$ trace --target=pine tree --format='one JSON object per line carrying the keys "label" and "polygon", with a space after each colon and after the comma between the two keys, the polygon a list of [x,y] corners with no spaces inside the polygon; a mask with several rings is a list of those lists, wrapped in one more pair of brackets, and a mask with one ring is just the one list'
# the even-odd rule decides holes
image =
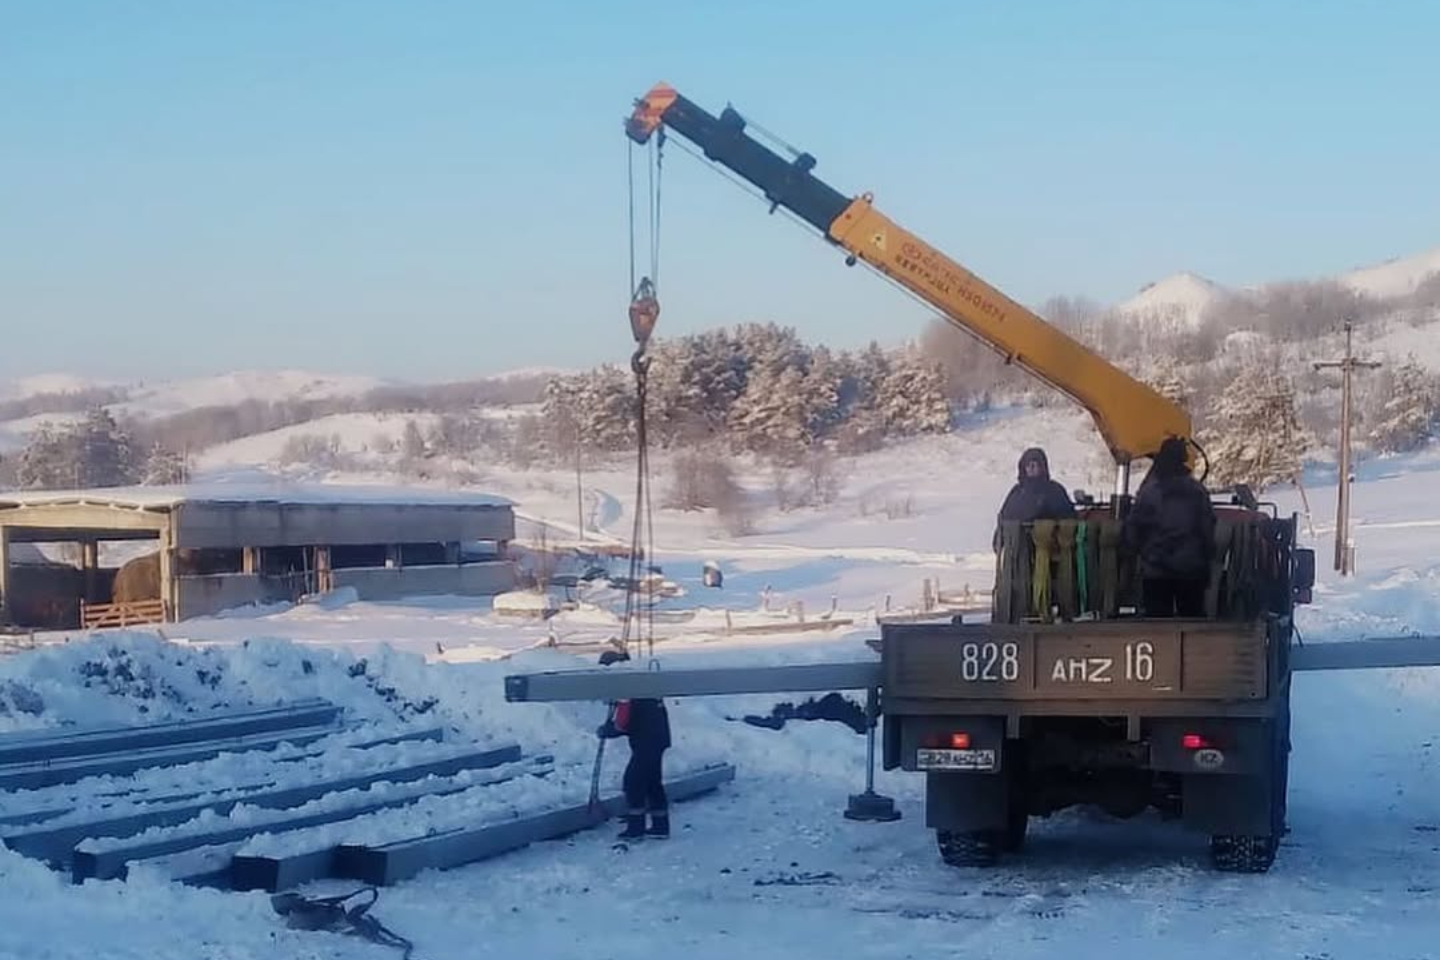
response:
{"label": "pine tree", "polygon": [[188,482],[190,471],[185,455],[168,449],[158,442],[151,447],[146,457],[141,473],[140,483],[147,485],[168,485]]}
{"label": "pine tree", "polygon": [[1210,464],[1209,483],[1219,485],[1245,483],[1258,492],[1278,482],[1291,480],[1299,475],[1305,453],[1313,442],[1299,422],[1293,387],[1286,378],[1266,367],[1250,366],[1243,369],[1221,394],[1197,438],[1204,448]]}
{"label": "pine tree", "polygon": [[118,486],[135,482],[138,478],[139,464],[130,438],[105,408],[93,408],[79,421],[61,428],[45,423],[35,430],[21,455],[16,476],[21,486],[33,489],[86,488]]}
{"label": "pine tree", "polygon": [[813,440],[830,435],[841,420],[840,395],[842,372],[834,357],[828,349],[820,347],[812,355],[809,366],[803,376],[801,387],[803,398],[805,426],[807,438]]}
{"label": "pine tree", "polygon": [[1173,357],[1162,354],[1151,361],[1141,375],[1141,379],[1167,399],[1183,408],[1188,408],[1193,398],[1193,391],[1187,383],[1180,367]]}
{"label": "pine tree", "polygon": [[417,461],[423,459],[427,454],[427,445],[423,433],[415,420],[407,419],[402,432],[401,445],[401,456],[408,461]]}
{"label": "pine tree", "polygon": [[1426,441],[1435,429],[1440,409],[1440,385],[1435,377],[1410,357],[1395,368],[1383,382],[1382,402],[1366,432],[1367,441],[1380,453],[1402,453],[1414,450]]}
{"label": "pine tree", "polygon": [[18,486],[27,489],[56,489],[74,486],[77,478],[73,462],[67,452],[67,446],[63,433],[54,425],[47,421],[41,423],[31,432],[27,444],[19,455],[16,469]]}
{"label": "pine tree", "polygon": [[85,488],[119,486],[134,482],[137,478],[137,458],[130,436],[121,429],[108,411],[103,408],[95,408],[87,412],[85,419],[76,426],[74,436],[80,470],[80,486]]}
{"label": "pine tree", "polygon": [[803,390],[804,377],[798,369],[792,367],[777,371],[764,369],[751,378],[744,393],[733,407],[730,427],[735,444],[744,450],[766,455],[788,464],[796,463],[809,445],[810,437],[807,426],[809,412]]}
{"label": "pine tree", "polygon": [[888,435],[897,436],[947,432],[950,426],[951,412],[946,392],[944,377],[938,366],[927,362],[914,353],[905,353],[891,362],[875,399],[874,408],[880,416]]}

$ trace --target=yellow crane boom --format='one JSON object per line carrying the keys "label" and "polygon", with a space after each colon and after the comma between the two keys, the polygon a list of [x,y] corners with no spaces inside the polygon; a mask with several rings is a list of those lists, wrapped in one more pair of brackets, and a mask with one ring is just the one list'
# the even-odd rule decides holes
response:
{"label": "yellow crane boom", "polygon": [[938,310],[949,322],[981,340],[1016,365],[1074,400],[1089,412],[1120,470],[1116,492],[1127,493],[1130,462],[1152,456],[1167,437],[1191,438],[1192,424],[1186,411],[1154,389],[1126,373],[875,209],[870,194],[848,198],[812,175],[815,159],[806,153],[788,160],[746,134],[746,121],[729,106],[715,117],[661,82],[638,101],[625,129],[633,141],[644,144],[661,128],[673,131],[698,147],[708,159],[723,166],[763,191],[773,208],[784,207],[849,254],[846,262],[865,261]]}

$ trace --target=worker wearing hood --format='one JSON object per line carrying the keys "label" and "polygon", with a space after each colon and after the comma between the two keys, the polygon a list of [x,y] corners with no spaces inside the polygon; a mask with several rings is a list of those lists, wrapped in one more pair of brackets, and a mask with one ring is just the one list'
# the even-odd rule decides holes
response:
{"label": "worker wearing hood", "polygon": [[1076,515],[1074,507],[1063,486],[1051,478],[1046,453],[1038,446],[1023,451],[1017,466],[1017,481],[1005,499],[998,516],[998,522],[1011,521],[1029,522],[1039,519],[1073,519]]}

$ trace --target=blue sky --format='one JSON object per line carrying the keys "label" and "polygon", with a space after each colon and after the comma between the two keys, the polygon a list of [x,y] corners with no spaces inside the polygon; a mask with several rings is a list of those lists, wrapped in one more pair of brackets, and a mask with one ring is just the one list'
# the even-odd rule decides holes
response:
{"label": "blue sky", "polygon": [[[1304,2],[784,2],[351,2],[0,1],[0,377],[63,370],[104,377],[163,377],[281,366],[418,379],[462,378],[527,365],[587,366],[629,354],[625,115],[633,100],[661,78],[712,111],[728,103],[820,160],[817,172],[845,194],[873,190],[880,208],[1020,300],[1034,304],[1057,292],[1118,301],[1151,280],[1185,268],[1228,284],[1322,275],[1440,245],[1440,134],[1434,98],[1440,87],[1440,4]],[[927,312],[868,272],[844,269],[836,253],[675,148],[666,153],[661,258],[662,336],[750,320],[773,320],[840,347],[901,340],[922,329]]]}

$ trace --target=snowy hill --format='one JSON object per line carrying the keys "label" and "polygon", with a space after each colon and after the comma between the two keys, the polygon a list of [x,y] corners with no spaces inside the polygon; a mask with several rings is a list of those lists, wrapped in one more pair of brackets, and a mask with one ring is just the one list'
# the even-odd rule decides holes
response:
{"label": "snowy hill", "polygon": [[1225,288],[1205,278],[1189,272],[1181,272],[1145,286],[1139,292],[1116,307],[1116,312],[1142,323],[1157,323],[1193,329],[1198,324],[1206,308],[1229,292]]}
{"label": "snowy hill", "polygon": [[1362,268],[1340,275],[1337,279],[1341,284],[1357,292],[1379,298],[1392,298],[1405,296],[1411,293],[1429,276],[1440,274],[1440,246],[1428,251],[1408,257],[1393,259],[1380,264]]}
{"label": "snowy hill", "polygon": [[110,382],[94,380],[71,374],[58,373],[27,376],[0,382],[0,401],[22,399],[41,394],[53,394],[77,392],[92,388],[114,386]]}
{"label": "snowy hill", "polygon": [[389,383],[382,379],[364,376],[320,374],[298,370],[257,371],[251,370],[185,380],[136,385],[131,391],[129,400],[116,406],[116,411],[139,415],[164,416],[199,407],[239,404],[250,400],[273,401],[326,399],[359,395]]}

